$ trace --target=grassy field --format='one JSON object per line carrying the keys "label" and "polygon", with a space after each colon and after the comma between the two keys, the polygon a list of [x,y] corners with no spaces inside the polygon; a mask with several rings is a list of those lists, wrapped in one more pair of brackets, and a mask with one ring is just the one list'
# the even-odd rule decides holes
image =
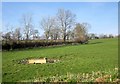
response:
{"label": "grassy field", "polygon": [[[76,45],[70,45],[58,47],[40,48],[30,49],[15,51],[3,51],[2,55],[3,63],[3,72],[2,74],[3,78],[3,82],[14,82],[29,81],[42,80],[42,78],[47,78],[46,81],[49,81],[48,77],[60,77],[64,76],[62,81],[66,80],[66,76],[69,74],[70,74],[89,73],[101,71],[111,71],[116,67],[118,67],[118,41],[115,37],[114,39],[104,39],[92,40],[88,43],[90,44]],[[40,57],[44,57],[58,59],[60,60],[60,62],[49,64],[19,64],[14,60],[20,60],[25,58],[29,58],[30,57],[36,57],[34,58]]]}

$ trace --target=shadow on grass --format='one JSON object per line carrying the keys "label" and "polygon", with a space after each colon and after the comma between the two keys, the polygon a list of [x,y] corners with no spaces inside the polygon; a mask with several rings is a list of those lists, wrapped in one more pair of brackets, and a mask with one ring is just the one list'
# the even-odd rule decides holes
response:
{"label": "shadow on grass", "polygon": [[99,44],[104,42],[92,42],[94,43],[89,43],[92,44]]}
{"label": "shadow on grass", "polygon": [[57,48],[70,46],[75,46],[73,45],[68,44],[66,45],[59,45],[47,46],[41,46],[37,47],[25,48],[15,49],[7,51],[8,50],[4,50],[1,52],[5,51],[3,52],[13,52],[16,51],[14,52],[19,51],[29,51],[30,49],[30,51],[34,49],[34,50],[43,49],[41,50],[46,49],[50,49]]}

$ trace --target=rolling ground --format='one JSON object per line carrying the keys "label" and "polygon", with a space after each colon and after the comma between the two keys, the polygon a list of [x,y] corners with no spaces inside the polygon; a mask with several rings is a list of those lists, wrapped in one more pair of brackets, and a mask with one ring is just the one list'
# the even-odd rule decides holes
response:
{"label": "rolling ground", "polygon": [[[3,51],[2,53],[3,65],[2,63],[3,74],[2,72],[3,82],[14,82],[29,81],[42,80],[39,78],[54,77],[52,76],[57,77],[63,76],[70,73],[74,74],[83,73],[88,73],[102,71],[108,71],[112,70],[116,67],[118,67],[118,42],[117,38],[112,38],[114,39],[102,39],[92,40],[87,44],[71,45],[55,47],[41,48],[27,49],[23,50],[9,51]],[[45,57],[50,58],[59,59],[60,61],[56,63],[46,64],[18,64],[16,61],[27,58],[31,58]],[[63,77],[63,81],[68,79],[64,78]],[[48,81],[51,79],[45,79]]]}

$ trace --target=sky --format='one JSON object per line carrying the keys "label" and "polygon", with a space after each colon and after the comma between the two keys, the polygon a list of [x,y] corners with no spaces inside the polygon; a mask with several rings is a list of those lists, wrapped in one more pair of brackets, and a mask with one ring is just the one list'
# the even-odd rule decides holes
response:
{"label": "sky", "polygon": [[119,0],[2,0],[2,2],[119,2]]}
{"label": "sky", "polygon": [[43,30],[41,30],[39,25],[41,20],[41,18],[50,16],[54,16],[56,15],[59,8],[64,8],[65,10],[69,10],[73,13],[76,14],[76,21],[80,23],[85,22],[89,23],[91,26],[91,27],[88,31],[89,33],[102,34],[114,34],[114,35],[118,34],[118,3],[116,2],[2,2],[2,19],[3,27],[2,31],[5,32],[10,29],[8,29],[4,26],[7,25],[12,25],[16,27],[20,26],[21,19],[23,14],[32,14],[33,18],[33,22],[35,26],[35,29],[38,29],[41,35],[42,33],[43,35]]}

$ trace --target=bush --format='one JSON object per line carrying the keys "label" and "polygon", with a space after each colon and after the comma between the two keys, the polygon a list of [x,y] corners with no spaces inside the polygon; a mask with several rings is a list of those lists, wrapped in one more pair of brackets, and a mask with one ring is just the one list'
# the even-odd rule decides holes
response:
{"label": "bush", "polygon": [[88,42],[88,38],[86,37],[81,38],[83,37],[78,37],[80,38],[75,38],[75,42],[78,43],[84,44],[83,43],[87,44]]}

